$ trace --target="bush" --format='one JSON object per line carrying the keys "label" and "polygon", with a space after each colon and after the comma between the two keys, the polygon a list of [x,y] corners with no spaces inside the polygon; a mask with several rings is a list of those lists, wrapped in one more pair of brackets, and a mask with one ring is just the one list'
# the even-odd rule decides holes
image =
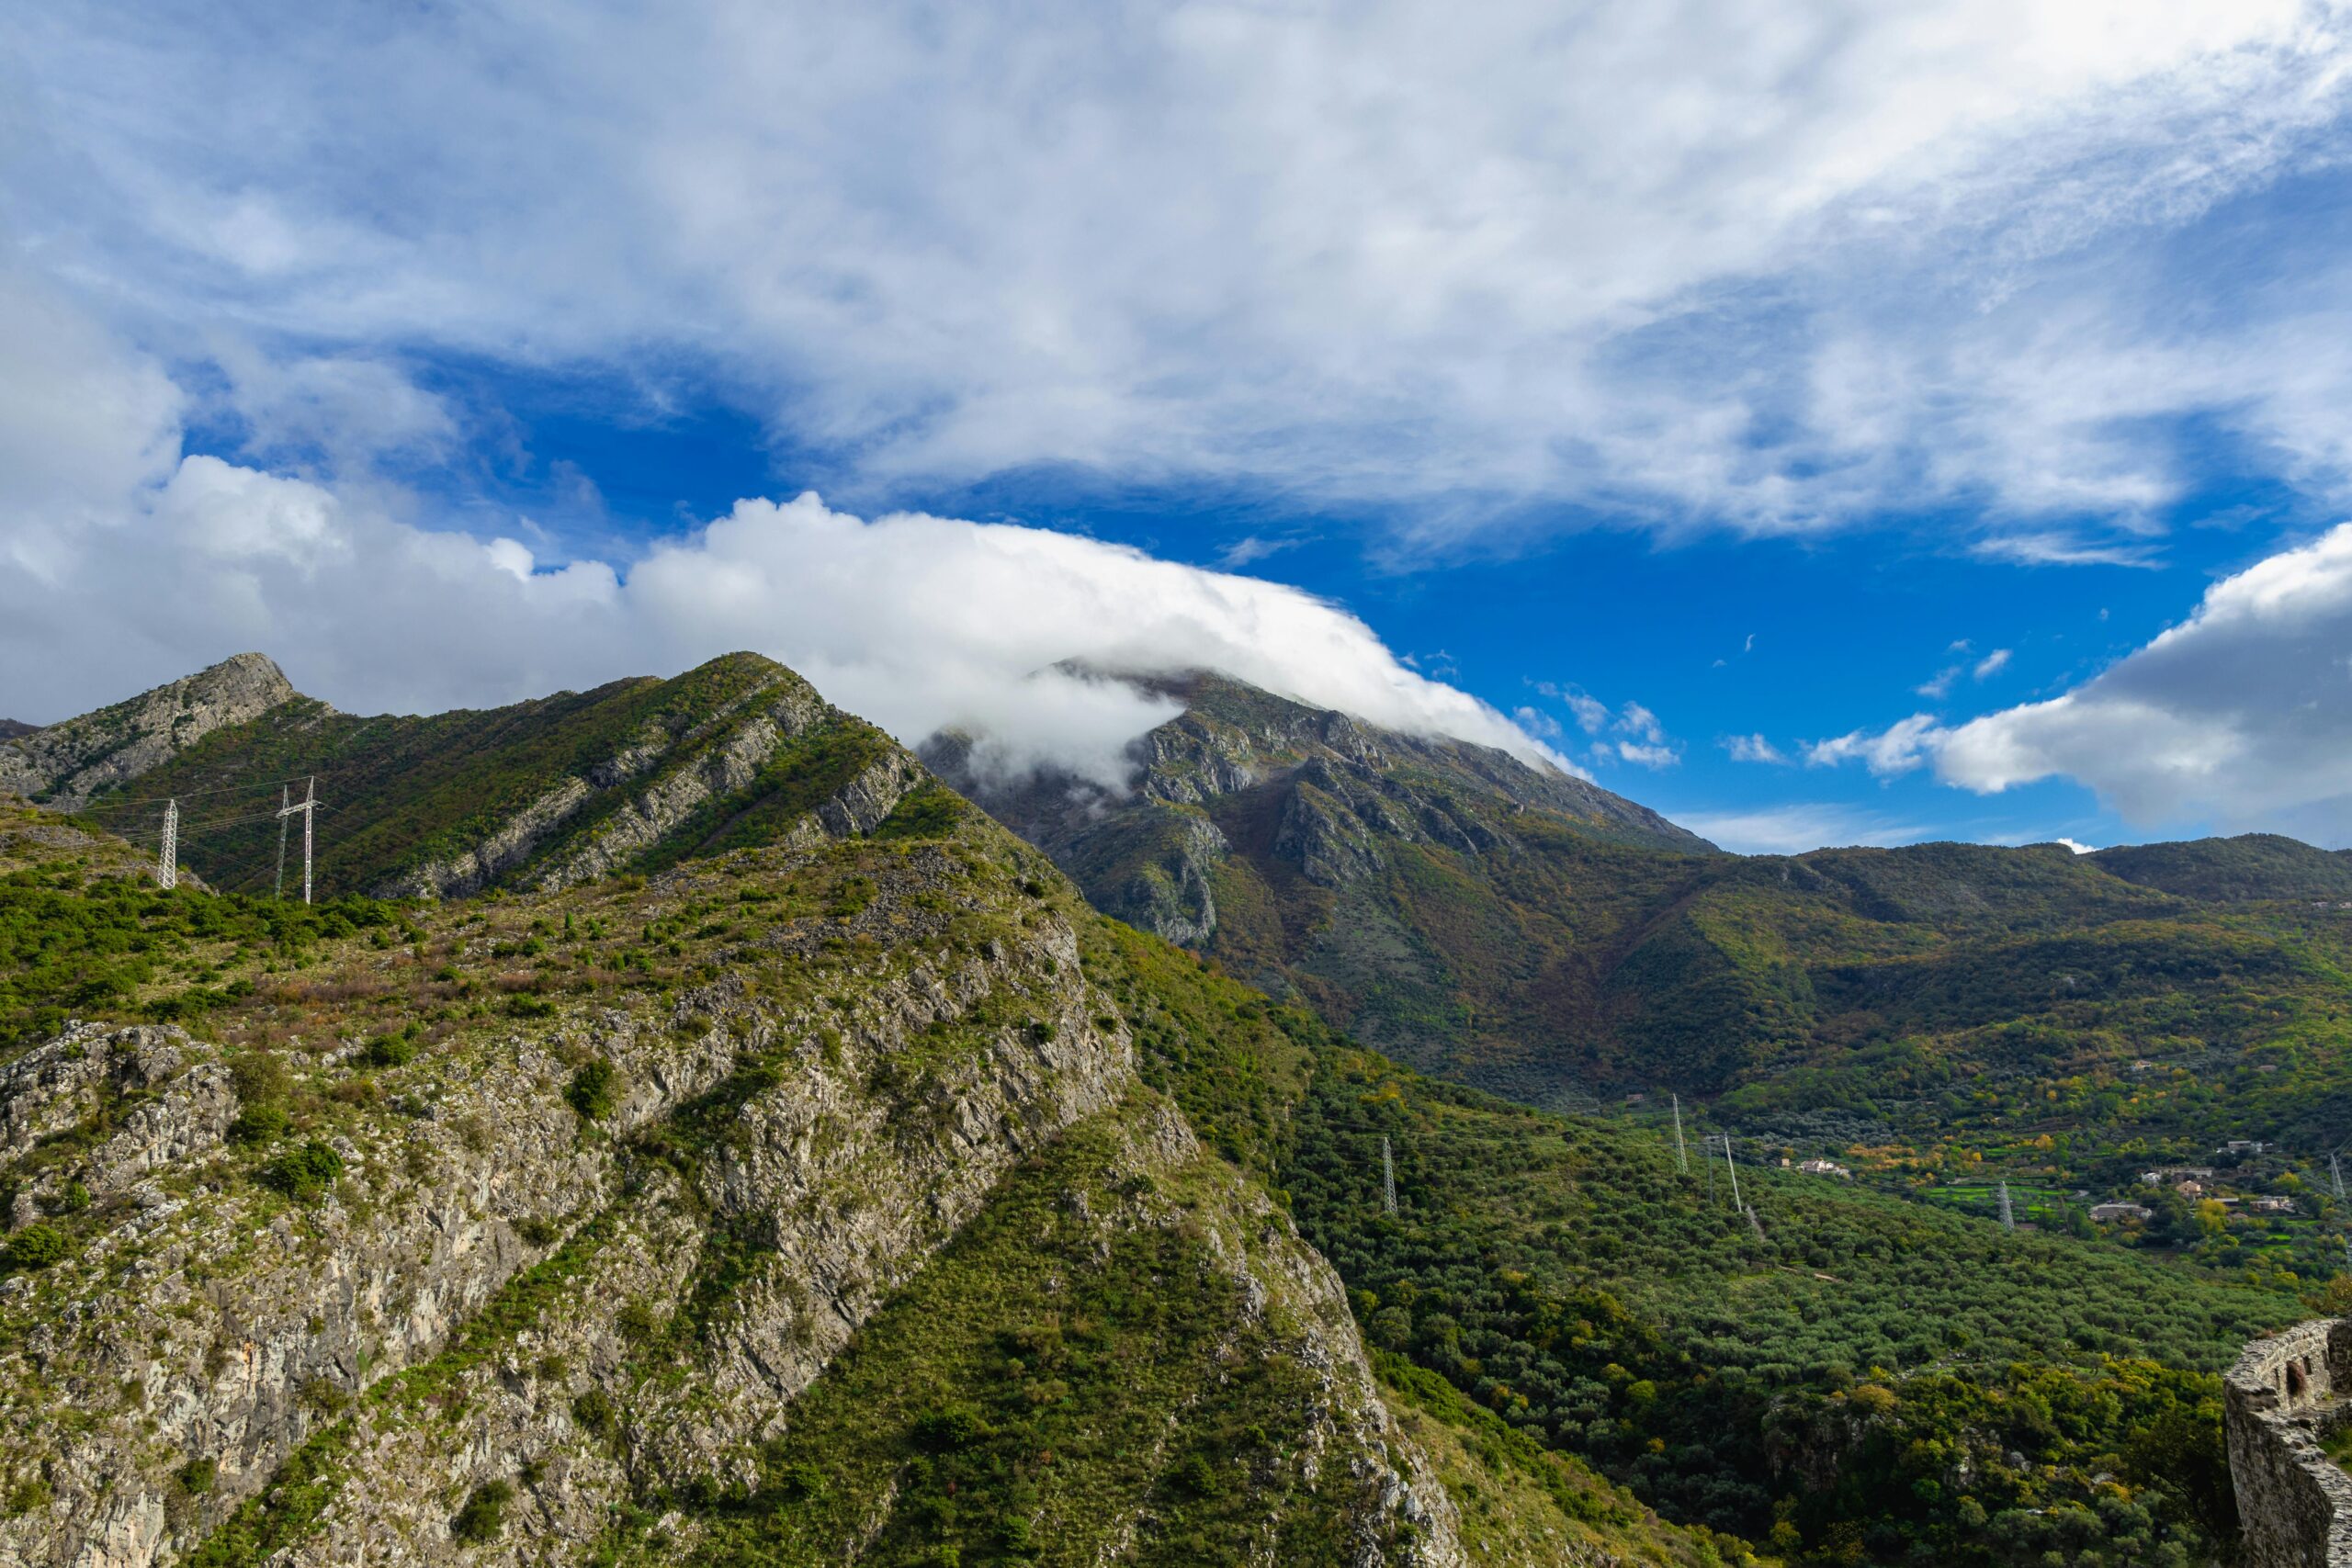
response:
{"label": "bush", "polygon": [[503,1533],[504,1507],[513,1495],[512,1483],[500,1480],[488,1483],[477,1488],[451,1522],[451,1533],[458,1540],[471,1544],[481,1544],[494,1540]]}
{"label": "bush", "polygon": [[587,1433],[603,1439],[609,1439],[616,1429],[616,1418],[609,1396],[603,1389],[592,1387],[575,1397],[571,1405],[572,1417]]}
{"label": "bush", "polygon": [[288,1114],[281,1104],[249,1104],[243,1109],[228,1129],[228,1136],[232,1142],[247,1145],[256,1145],[271,1142],[283,1135],[288,1124]]}
{"label": "bush", "polygon": [[404,1033],[383,1035],[371,1042],[364,1056],[368,1065],[378,1067],[396,1067],[407,1065],[417,1055],[418,1047],[413,1038]]}
{"label": "bush", "polygon": [[216,1481],[218,1472],[217,1460],[207,1457],[190,1461],[175,1472],[175,1481],[180,1492],[189,1496],[199,1496],[211,1492]]}
{"label": "bush", "polygon": [[574,1074],[566,1091],[566,1099],[583,1121],[595,1122],[610,1115],[616,1107],[616,1074],[609,1063],[602,1058],[595,1058],[582,1066]]}
{"label": "bush", "polygon": [[257,1178],[264,1184],[300,1202],[310,1202],[323,1195],[344,1171],[344,1161],[334,1149],[314,1140],[275,1157],[263,1167]]}
{"label": "bush", "polygon": [[48,1268],[64,1259],[72,1249],[64,1232],[44,1223],[34,1223],[15,1233],[0,1248],[0,1272],[29,1272]]}
{"label": "bush", "polygon": [[990,1429],[977,1410],[967,1405],[955,1404],[921,1416],[914,1425],[913,1435],[919,1446],[935,1452],[949,1452],[966,1448],[989,1435]]}

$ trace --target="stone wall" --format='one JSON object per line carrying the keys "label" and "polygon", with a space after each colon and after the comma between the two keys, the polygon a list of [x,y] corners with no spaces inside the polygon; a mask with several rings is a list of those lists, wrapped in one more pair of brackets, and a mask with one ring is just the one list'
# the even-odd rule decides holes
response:
{"label": "stone wall", "polygon": [[2352,1318],[2312,1321],[2248,1345],[2223,1379],[2227,1449],[2245,1544],[2245,1568],[2352,1568],[2352,1478],[2323,1453],[2318,1438],[2339,1419],[2339,1389],[2352,1396]]}

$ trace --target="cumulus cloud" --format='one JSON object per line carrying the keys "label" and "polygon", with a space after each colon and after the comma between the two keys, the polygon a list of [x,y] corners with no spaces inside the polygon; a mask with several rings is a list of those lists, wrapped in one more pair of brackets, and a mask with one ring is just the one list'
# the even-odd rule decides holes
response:
{"label": "cumulus cloud", "polygon": [[[1134,549],[1048,530],[901,513],[865,520],[806,494],[784,502],[754,499],[632,561],[543,562],[523,540],[422,525],[366,493],[194,454],[178,458],[177,406],[151,367],[64,310],[33,318],[58,345],[53,377],[84,392],[100,436],[77,441],[71,423],[0,479],[0,713],[43,721],[118,697],[248,647],[273,653],[303,688],[347,707],[419,709],[492,704],[637,673],[673,671],[737,647],[766,652],[802,671],[832,699],[913,741],[950,723],[987,731],[1006,766],[1051,760],[1107,781],[1121,774],[1124,742],[1174,711],[1165,699],[1049,668],[1073,658],[1101,669],[1163,671],[1212,667],[1275,691],[1411,732],[1450,734],[1562,766],[1550,749],[1483,702],[1401,665],[1363,622],[1332,604],[1275,582],[1171,563]],[[26,304],[0,288],[0,315]]]}
{"label": "cumulus cloud", "polygon": [[[11,139],[8,208],[46,259],[181,358],[217,366],[220,396],[258,444],[343,464],[447,441],[452,412],[401,368],[411,349],[530,368],[591,362],[656,380],[685,361],[825,465],[835,494],[1061,464],[1147,480],[1200,474],[1392,506],[1411,542],[1440,540],[1529,499],[1573,499],[1635,522],[1803,531],[1943,497],[1972,504],[1989,552],[2052,562],[2145,557],[2144,516],[2182,489],[2165,419],[2211,414],[2322,479],[2340,468],[2352,351],[2327,347],[2343,265],[2321,259],[2276,288],[2233,283],[2239,310],[2187,319],[2177,298],[2207,251],[2164,243],[2222,201],[2335,158],[2352,39],[2335,0],[1959,0],[1483,6],[1439,16],[1422,6],[915,7],[694,5],[584,11],[506,0],[376,20],[331,6],[278,17],[267,48],[186,7],[35,7],[10,29],[8,87],[33,135]],[[2093,539],[2070,520],[2119,520]]]}
{"label": "cumulus cloud", "polygon": [[116,627],[84,626],[80,642],[115,629],[130,634],[116,653],[100,647],[69,675],[36,654],[50,631],[28,604],[1,638],[0,703],[40,716],[107,697],[249,644],[277,654],[298,682],[346,706],[419,708],[488,703],[646,671],[667,672],[739,646],[768,653],[798,670],[834,700],[911,740],[955,723],[989,733],[1012,765],[1052,760],[1108,782],[1124,773],[1120,748],[1175,708],[1124,684],[1051,670],[1063,659],[1136,672],[1215,668],[1284,694],[1411,732],[1452,734],[1556,764],[1549,750],[1484,703],[1403,668],[1359,618],[1292,587],[1163,561],[1129,548],[1051,531],[901,513],[868,520],[829,508],[812,493],[784,502],[749,499],[687,538],[661,546],[623,571],[598,560],[543,569],[523,543],[421,529],[345,503],[318,485],[190,456],[130,526],[89,541],[82,567],[114,585]]}
{"label": "cumulus cloud", "polygon": [[1679,750],[1669,745],[1619,741],[1615,747],[1616,754],[1623,761],[1653,770],[1673,766],[1679,763],[1680,757]]}
{"label": "cumulus cloud", "polygon": [[1931,715],[1916,714],[1876,733],[1860,729],[1837,738],[1812,742],[1804,750],[1805,761],[1811,766],[1834,766],[1855,761],[1862,761],[1872,774],[1884,779],[1917,770],[1928,761],[1948,733]]}
{"label": "cumulus cloud", "polygon": [[2054,841],[2064,846],[2076,855],[2085,855],[2097,852],[2098,846],[2083,843],[2070,837],[2061,836]]}
{"label": "cumulus cloud", "polygon": [[1790,761],[1771,741],[1760,733],[1728,737],[1720,742],[1732,760],[1736,761],[1784,765]]}
{"label": "cumulus cloud", "polygon": [[2056,698],[1992,713],[1935,738],[1937,773],[1950,783],[1988,794],[2058,774],[2086,783],[2131,821],[2150,825],[2207,819],[2235,827],[2268,826],[2338,844],[2352,837],[2352,524],[2343,524],[2301,547],[2282,551],[2211,586],[2191,615],[2098,676]]}

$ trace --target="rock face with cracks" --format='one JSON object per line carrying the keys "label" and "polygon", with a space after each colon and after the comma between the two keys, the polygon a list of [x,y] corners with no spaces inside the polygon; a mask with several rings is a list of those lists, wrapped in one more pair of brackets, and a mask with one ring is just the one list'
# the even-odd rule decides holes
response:
{"label": "rock face with cracks", "polygon": [[92,714],[9,738],[0,735],[0,793],[24,795],[62,810],[78,810],[101,792],[150,771],[216,730],[254,718],[296,695],[292,687],[275,663],[258,653],[246,653]]}

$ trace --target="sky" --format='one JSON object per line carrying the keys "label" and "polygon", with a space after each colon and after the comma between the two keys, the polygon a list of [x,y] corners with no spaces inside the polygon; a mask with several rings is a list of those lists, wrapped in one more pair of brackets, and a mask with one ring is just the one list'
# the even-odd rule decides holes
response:
{"label": "sky", "polygon": [[982,729],[1008,770],[1054,761],[1107,780],[1162,704],[1051,666],[1215,667],[1402,728],[1464,736],[1585,774],[1743,852],[1946,838],[2090,845],[2257,829],[2352,845],[2352,14],[2304,0],[1698,0],[1456,6],[1377,5],[117,5],[34,6],[0,35],[0,715],[47,723],[252,648],[276,657],[300,688],[357,712],[487,705],[758,649],[910,741],[951,722]]}

